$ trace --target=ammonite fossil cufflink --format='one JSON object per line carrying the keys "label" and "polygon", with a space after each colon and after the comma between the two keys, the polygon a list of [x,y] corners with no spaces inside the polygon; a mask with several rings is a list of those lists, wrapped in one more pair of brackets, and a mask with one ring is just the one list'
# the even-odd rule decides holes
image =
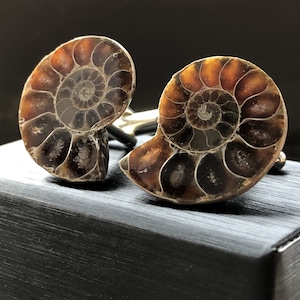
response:
{"label": "ammonite fossil cufflink", "polygon": [[63,44],[41,60],[32,73],[25,84],[21,97],[19,111],[19,124],[21,135],[27,150],[36,162],[54,176],[73,182],[100,181],[106,176],[109,158],[107,129],[111,128],[112,134],[126,144],[134,145],[135,139],[116,128],[109,126],[125,112],[131,100],[135,87],[135,69],[133,61],[130,55],[122,45],[110,38],[99,36],[82,36]]}
{"label": "ammonite fossil cufflink", "polygon": [[188,65],[174,75],[166,86],[160,97],[158,125],[155,137],[133,150],[119,162],[120,167],[127,176],[136,184],[149,193],[166,200],[180,204],[195,204],[221,201],[238,195],[246,191],[258,182],[269,170],[278,158],[283,147],[287,133],[287,112],[281,93],[271,77],[255,65],[241,58],[216,56],[198,60]]}

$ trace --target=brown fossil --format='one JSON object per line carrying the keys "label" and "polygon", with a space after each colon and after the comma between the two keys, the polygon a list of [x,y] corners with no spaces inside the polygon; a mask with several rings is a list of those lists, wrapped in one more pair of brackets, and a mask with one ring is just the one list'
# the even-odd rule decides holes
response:
{"label": "brown fossil", "polygon": [[287,113],[281,93],[271,77],[255,65],[241,58],[216,56],[202,59],[193,62],[175,74],[166,86],[160,98],[158,127],[155,137],[132,151],[120,161],[120,167],[131,180],[143,189],[156,196],[175,203],[184,204],[194,204],[225,200],[243,193],[259,181],[273,165],[283,147],[287,132]]}
{"label": "brown fossil", "polygon": [[19,124],[21,135],[27,150],[35,161],[54,176],[70,181],[76,181],[80,182],[101,180],[106,176],[108,163],[108,143],[106,127],[121,116],[130,103],[135,86],[135,71],[134,64],[128,52],[118,43],[110,38],[98,36],[82,36],[63,44],[41,60],[27,80],[24,87],[20,102],[19,113]]}

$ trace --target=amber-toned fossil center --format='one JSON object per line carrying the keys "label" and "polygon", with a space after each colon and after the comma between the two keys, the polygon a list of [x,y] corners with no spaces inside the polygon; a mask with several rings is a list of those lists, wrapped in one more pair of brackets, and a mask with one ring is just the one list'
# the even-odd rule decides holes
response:
{"label": "amber-toned fossil center", "polygon": [[201,130],[206,130],[211,128],[215,128],[219,123],[228,123],[232,127],[237,127],[238,115],[239,113],[237,104],[233,97],[228,93],[222,90],[217,90],[213,89],[209,90],[200,91],[194,94],[187,103],[186,112],[187,119],[193,128]]}
{"label": "amber-toned fossil center", "polygon": [[204,103],[200,105],[198,109],[198,116],[201,120],[205,121],[209,121],[213,116],[213,113],[218,114],[220,113],[218,108],[215,104],[211,103]]}
{"label": "amber-toned fossil center", "polygon": [[71,100],[74,106],[80,109],[84,109],[92,107],[99,102],[99,98],[101,98],[104,92],[105,85],[104,76],[98,71],[94,69],[90,68],[82,68],[75,71],[65,78],[58,90],[56,98],[56,102],[59,103],[60,101]]}
{"label": "amber-toned fossil center", "polygon": [[81,82],[75,87],[74,91],[74,95],[75,94],[73,98],[79,98],[80,101],[87,101],[91,99],[95,94],[95,87],[93,83],[88,81],[83,81],[85,82]]}
{"label": "amber-toned fossil center", "polygon": [[99,101],[99,98],[103,95],[103,91],[105,86],[104,82],[104,78],[102,74],[94,69],[90,68],[85,68],[76,71],[70,74],[65,80],[62,85],[60,89],[64,91],[65,90],[69,90],[70,94],[68,95],[75,106],[81,109],[89,108],[93,106]]}
{"label": "amber-toned fossil center", "polygon": [[[76,129],[87,130],[100,119],[97,115],[97,108],[103,97],[105,90],[105,80],[103,75],[100,71],[87,67],[85,68],[81,68],[72,72],[64,79],[57,92],[56,97],[56,112],[61,122],[71,129]],[[89,125],[84,126],[84,123],[89,123]],[[84,116],[88,114],[88,120]]]}

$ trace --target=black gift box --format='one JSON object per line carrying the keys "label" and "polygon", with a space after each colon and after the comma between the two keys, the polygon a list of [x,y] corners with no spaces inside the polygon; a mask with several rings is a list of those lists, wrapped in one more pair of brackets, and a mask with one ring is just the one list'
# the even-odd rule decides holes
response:
{"label": "black gift box", "polygon": [[226,202],[212,205],[183,207],[165,203],[147,194],[132,184],[120,171],[117,162],[127,152],[116,144],[110,151],[109,173],[104,182],[95,184],[73,185],[54,178],[34,163],[25,150],[21,140],[0,147],[0,163],[1,167],[0,186],[0,299],[192,299],[269,300],[300,299],[300,199],[299,195],[300,163],[288,161],[283,171],[265,177],[249,191]]}

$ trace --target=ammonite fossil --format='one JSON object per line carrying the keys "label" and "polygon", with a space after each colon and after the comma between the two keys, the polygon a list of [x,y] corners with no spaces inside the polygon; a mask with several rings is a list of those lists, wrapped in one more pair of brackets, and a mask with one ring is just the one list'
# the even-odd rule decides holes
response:
{"label": "ammonite fossil", "polygon": [[60,46],[41,60],[32,73],[25,84],[21,98],[19,112],[19,123],[21,135],[26,148],[34,160],[53,175],[66,180],[82,182],[103,180],[107,172],[108,160],[108,141],[106,127],[120,117],[130,103],[135,86],[135,71],[134,64],[130,55],[120,44],[110,38],[98,36],[84,36],[72,40]]}
{"label": "ammonite fossil", "polygon": [[261,179],[273,165],[283,147],[287,132],[287,114],[282,95],[272,79],[263,71],[252,63],[239,58],[218,56],[203,59],[193,62],[175,74],[164,89],[160,99],[158,127],[155,136],[150,140],[132,151],[120,161],[120,167],[129,178],[139,186],[151,194],[179,204],[191,204],[211,202],[224,200],[240,194],[246,191]]}

